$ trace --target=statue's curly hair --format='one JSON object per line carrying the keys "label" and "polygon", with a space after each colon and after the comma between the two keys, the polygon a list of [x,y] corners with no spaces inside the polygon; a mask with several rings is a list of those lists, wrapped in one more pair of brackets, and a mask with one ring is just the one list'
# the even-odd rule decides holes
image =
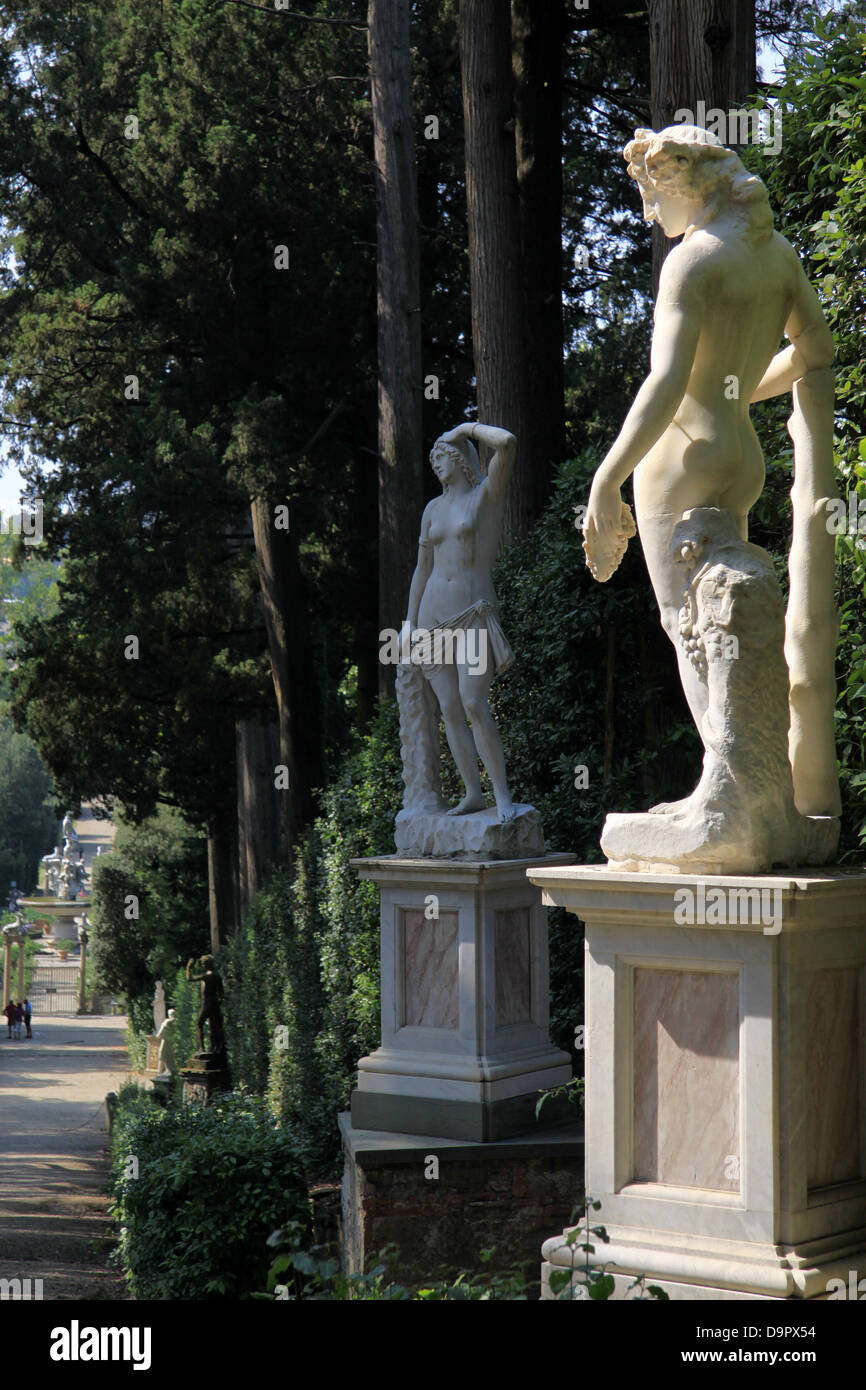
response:
{"label": "statue's curly hair", "polygon": [[628,173],[637,183],[642,192],[657,189],[672,196],[695,201],[726,201],[740,211],[745,222],[748,240],[756,244],[772,235],[773,219],[766,188],[761,179],[747,171],[736,152],[724,146],[713,132],[694,125],[678,124],[657,132],[640,127],[622,152],[628,163]]}
{"label": "statue's curly hair", "polygon": [[467,441],[467,447],[466,451],[440,437],[435,442],[431,450],[429,458],[432,465],[437,453],[441,452],[450,453],[457,461],[468,483],[473,487],[478,486],[483,480],[484,475],[481,468],[477,452],[472,444]]}

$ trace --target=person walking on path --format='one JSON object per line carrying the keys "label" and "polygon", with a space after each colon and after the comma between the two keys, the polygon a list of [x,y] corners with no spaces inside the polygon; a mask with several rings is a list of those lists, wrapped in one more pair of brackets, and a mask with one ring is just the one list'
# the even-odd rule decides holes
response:
{"label": "person walking on path", "polygon": [[23,1007],[19,1000],[14,1006],[13,1029],[13,1036],[15,1040],[21,1040],[21,1024],[23,1017]]}
{"label": "person walking on path", "polygon": [[23,1002],[23,1019],[25,1026],[27,1039],[32,1039],[31,1023],[32,1013],[32,1008],[31,1003],[27,997]]}
{"label": "person walking on path", "polygon": [[3,1013],[7,1020],[8,1030],[8,1038],[12,1039],[13,1025],[15,1017],[15,1007],[14,1003],[10,998]]}

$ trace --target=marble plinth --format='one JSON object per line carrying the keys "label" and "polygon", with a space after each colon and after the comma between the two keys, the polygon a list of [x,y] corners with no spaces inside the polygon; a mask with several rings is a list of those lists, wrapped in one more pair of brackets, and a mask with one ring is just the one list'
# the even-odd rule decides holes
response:
{"label": "marble plinth", "polygon": [[156,1075],[159,1071],[159,1038],[154,1034],[146,1035],[146,1057],[145,1070],[150,1074]]}
{"label": "marble plinth", "polygon": [[[551,1045],[548,1033],[548,961],[546,912],[525,871],[533,864],[564,864],[567,855],[538,859],[480,862],[384,857],[352,861],[360,875],[380,885],[382,1045],[360,1061],[351,1114],[354,1128],[485,1142],[534,1129],[538,1093],[571,1079],[571,1057]],[[543,1112],[544,1125],[573,1119],[573,1108],[550,1101]]]}
{"label": "marble plinth", "polygon": [[[545,903],[564,906],[586,923],[586,1192],[602,1204],[592,1221],[607,1228],[610,1244],[596,1244],[596,1260],[617,1276],[617,1296],[623,1296],[632,1277],[643,1273],[677,1299],[826,1298],[830,1279],[866,1276],[866,872],[830,870],[750,877],[642,874],[573,866],[528,870]],[[570,1265],[571,1253],[560,1235],[544,1244],[545,1272]]]}
{"label": "marble plinth", "polygon": [[473,813],[453,817],[444,811],[401,810],[397,815],[395,829],[395,842],[398,853],[405,857],[457,859],[482,862],[505,859],[535,858],[544,855],[545,849],[539,812],[533,806],[517,804],[514,819],[502,824],[495,806]]}

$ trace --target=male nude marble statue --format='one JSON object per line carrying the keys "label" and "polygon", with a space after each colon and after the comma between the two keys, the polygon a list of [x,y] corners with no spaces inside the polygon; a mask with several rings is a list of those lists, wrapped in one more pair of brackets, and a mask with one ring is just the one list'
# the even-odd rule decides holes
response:
{"label": "male nude marble statue", "polygon": [[[610,816],[601,842],[611,862],[632,867],[757,872],[776,863],[825,862],[835,850],[840,805],[833,733],[833,654],[837,629],[833,598],[833,537],[827,525],[827,502],[835,490],[832,455],[833,342],[818,300],[791,245],[775,230],[765,187],[715,135],[696,126],[678,125],[659,132],[639,129],[625,151],[629,172],[639,185],[646,220],[659,222],[669,238],[683,237],[664,262],[655,309],[650,368],[616,440],[594,476],[584,524],[586,559],[596,580],[607,581],[618,566],[635,525],[619,491],[632,473],[637,527],[664,629],[675,645],[683,689],[706,748],[704,776],[692,796],[642,815]],[[780,628],[763,554],[748,543],[748,515],[764,488],[764,455],[749,416],[749,403],[792,391],[795,404],[789,428],[795,443],[794,524],[787,623]],[[760,691],[759,678],[726,682],[714,667],[718,701],[711,696],[707,661],[694,659],[701,623],[695,604],[709,603],[707,586],[693,581],[696,554],[713,580],[713,612],[721,612],[717,596],[726,586],[738,612],[732,633],[753,621],[776,646],[765,660],[787,662],[788,700],[754,708],[743,702]],[[723,777],[714,759],[755,721],[761,722],[774,786],[756,769],[744,783],[744,758],[728,760]],[[683,534],[675,530],[693,512],[686,566],[683,562]],[[687,642],[682,624],[684,604],[691,605]],[[728,660],[743,659],[733,641]],[[749,660],[763,660],[752,641]],[[702,626],[720,632],[716,617]],[[790,344],[778,351],[784,333]]]}

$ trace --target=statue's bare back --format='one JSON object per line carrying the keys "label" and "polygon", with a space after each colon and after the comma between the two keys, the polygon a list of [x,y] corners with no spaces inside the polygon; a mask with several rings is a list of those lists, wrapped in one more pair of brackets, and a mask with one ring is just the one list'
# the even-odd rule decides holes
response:
{"label": "statue's bare back", "polygon": [[749,402],[777,350],[795,301],[798,264],[789,243],[778,233],[759,247],[732,246],[728,230],[723,241],[709,226],[670,253],[666,279],[669,299],[663,310],[699,304],[701,320],[688,385],[672,421],[635,470],[634,485],[638,515],[677,514],[698,506],[725,506],[743,519],[761,495],[765,477],[764,455],[749,416]]}

